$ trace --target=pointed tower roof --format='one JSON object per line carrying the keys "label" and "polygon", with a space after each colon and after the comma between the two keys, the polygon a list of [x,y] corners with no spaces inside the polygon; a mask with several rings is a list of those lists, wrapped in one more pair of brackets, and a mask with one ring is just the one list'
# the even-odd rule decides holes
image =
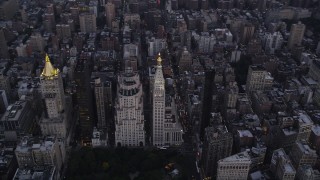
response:
{"label": "pointed tower roof", "polygon": [[157,61],[157,65],[160,66],[162,65],[162,60],[160,52],[158,55]]}
{"label": "pointed tower roof", "polygon": [[154,89],[164,89],[164,84],[165,84],[163,75],[162,66],[161,64],[162,60],[159,52],[159,55],[157,59],[157,63],[156,72],[154,78]]}
{"label": "pointed tower roof", "polygon": [[48,54],[46,54],[45,61],[45,65],[43,70],[41,74],[41,76],[48,77],[50,77],[57,76],[59,72],[59,69],[54,68],[53,65],[52,65],[50,60]]}

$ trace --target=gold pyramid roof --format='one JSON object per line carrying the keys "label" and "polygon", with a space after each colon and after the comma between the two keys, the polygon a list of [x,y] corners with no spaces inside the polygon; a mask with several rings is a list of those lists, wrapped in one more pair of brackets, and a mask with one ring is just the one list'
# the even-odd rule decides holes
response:
{"label": "gold pyramid roof", "polygon": [[59,69],[54,68],[53,65],[52,65],[50,60],[48,54],[46,54],[45,61],[45,65],[43,70],[41,74],[41,76],[48,77],[50,77],[57,76],[59,72]]}

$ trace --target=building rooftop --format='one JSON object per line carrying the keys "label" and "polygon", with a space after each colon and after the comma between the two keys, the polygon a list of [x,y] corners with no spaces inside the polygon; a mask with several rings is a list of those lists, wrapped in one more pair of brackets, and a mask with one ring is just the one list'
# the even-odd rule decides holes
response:
{"label": "building rooftop", "polygon": [[237,131],[239,135],[239,137],[253,137],[253,134],[248,130],[239,130]]}
{"label": "building rooftop", "polygon": [[45,151],[51,151],[56,140],[56,137],[54,136],[48,136],[42,139],[35,138],[26,136],[22,138],[20,142],[17,146],[15,151],[17,152],[24,153],[28,152],[32,150]]}
{"label": "building rooftop", "polygon": [[283,131],[283,133],[287,136],[293,135],[298,133],[298,131],[294,129],[290,128],[285,128],[281,130]]}
{"label": "building rooftop", "polygon": [[262,66],[252,65],[250,66],[253,71],[265,71],[265,68]]}
{"label": "building rooftop", "polygon": [[7,108],[6,112],[4,114],[1,119],[1,121],[16,121],[21,120],[22,115],[21,114],[23,110],[26,106],[27,102],[25,101],[17,101],[13,104],[10,104]]}
{"label": "building rooftop", "polygon": [[316,136],[320,136],[320,126],[318,125],[312,127],[312,131]]}
{"label": "building rooftop", "polygon": [[55,167],[51,166],[47,167],[43,167],[31,169],[22,169],[18,168],[16,171],[15,176],[14,174],[13,180],[49,180],[53,180],[56,175],[56,171]]}
{"label": "building rooftop", "polygon": [[256,171],[250,174],[249,177],[251,180],[263,180],[272,179],[269,175],[264,172],[263,172],[259,170],[257,171]]}
{"label": "building rooftop", "polygon": [[310,117],[306,113],[302,112],[298,112],[298,116],[294,116],[294,118],[297,118],[299,122],[299,125],[312,125],[314,124]]}
{"label": "building rooftop", "polygon": [[297,142],[297,144],[301,152],[302,152],[306,155],[312,155],[317,156],[316,153],[316,151],[310,148],[310,146],[305,142]]}
{"label": "building rooftop", "polygon": [[240,153],[239,153],[225,158],[220,160],[219,159],[219,163],[224,162],[229,163],[227,162],[232,163],[242,163],[244,162],[251,163],[250,157],[248,153],[245,151]]}
{"label": "building rooftop", "polygon": [[220,125],[219,126],[209,127],[208,126],[205,130],[206,134],[206,138],[208,142],[217,140],[220,136],[222,136],[226,134],[232,136],[231,133],[229,133],[226,126]]}
{"label": "building rooftop", "polygon": [[307,84],[308,85],[317,85],[318,84],[313,78],[305,76],[302,77],[302,78]]}
{"label": "building rooftop", "polygon": [[282,160],[282,164],[280,165],[282,165],[285,172],[283,173],[295,173],[296,171],[291,162],[289,157],[288,156],[285,152],[284,149],[281,148],[276,150],[273,153],[271,163],[275,165],[278,160],[279,162],[281,158]]}
{"label": "building rooftop", "polygon": [[317,179],[320,177],[320,173],[319,170],[315,169],[313,169],[311,165],[303,165],[305,164],[299,166],[299,168],[300,174],[301,172],[304,176],[304,177],[312,179],[312,178]]}

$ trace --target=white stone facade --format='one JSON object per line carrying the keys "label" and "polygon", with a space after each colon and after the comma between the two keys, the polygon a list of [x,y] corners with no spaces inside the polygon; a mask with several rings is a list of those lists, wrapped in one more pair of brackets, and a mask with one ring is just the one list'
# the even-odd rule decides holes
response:
{"label": "white stone facade", "polygon": [[143,109],[143,100],[142,85],[140,82],[139,76],[137,73],[133,72],[131,68],[127,68],[125,72],[121,74],[118,78],[117,93],[117,98],[115,104],[115,141],[117,146],[144,146],[145,144],[144,116]]}

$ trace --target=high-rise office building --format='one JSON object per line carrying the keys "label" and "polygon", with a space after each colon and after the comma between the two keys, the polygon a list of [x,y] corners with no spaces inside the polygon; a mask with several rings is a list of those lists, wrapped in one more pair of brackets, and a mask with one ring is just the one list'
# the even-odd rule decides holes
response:
{"label": "high-rise office building", "polygon": [[55,9],[54,5],[51,3],[49,4],[47,4],[46,9],[46,13],[54,13],[54,9]]}
{"label": "high-rise office building", "polygon": [[114,3],[116,7],[116,8],[120,8],[121,7],[123,2],[121,1],[123,0],[112,0],[112,3]]}
{"label": "high-rise office building", "polygon": [[20,57],[26,57],[28,56],[27,52],[28,53],[27,49],[28,50],[30,46],[29,46],[26,44],[21,43],[21,44],[16,47],[17,56]]}
{"label": "high-rise office building", "polygon": [[154,56],[159,52],[166,48],[167,44],[166,40],[164,39],[155,39],[154,37],[152,38],[147,40],[148,48],[148,56]]}
{"label": "high-rise office building", "polygon": [[306,112],[303,111],[296,114],[298,115],[294,116],[293,117],[293,118],[298,126],[298,131],[297,140],[307,141],[309,140],[312,129],[313,128],[315,124],[311,118]]}
{"label": "high-rise office building", "polygon": [[317,55],[320,55],[320,40],[317,45],[316,52]]}
{"label": "high-rise office building", "polygon": [[128,24],[131,29],[134,29],[138,31],[140,30],[140,25],[141,19],[139,14],[135,13],[126,13],[123,18],[124,18],[123,20],[125,24]]}
{"label": "high-rise office building", "polygon": [[250,55],[258,54],[261,53],[262,49],[262,41],[261,43],[260,39],[254,38],[252,39],[248,42],[247,49],[247,53]]}
{"label": "high-rise office building", "polygon": [[305,25],[300,22],[296,23],[298,24],[292,24],[290,31],[290,34],[288,42],[288,48],[291,49],[295,46],[300,46],[302,42],[304,35],[305,29],[306,29]]}
{"label": "high-rise office building", "polygon": [[212,53],[217,42],[216,37],[214,34],[210,34],[209,32],[200,32],[202,33],[198,36],[197,41],[198,45],[198,49],[199,53]]}
{"label": "high-rise office building", "polygon": [[144,116],[143,109],[143,98],[142,85],[139,78],[139,73],[133,72],[131,67],[127,67],[123,73],[118,76],[117,97],[115,104],[115,142],[117,146],[144,146],[145,144]]}
{"label": "high-rise office building", "polygon": [[89,12],[92,13],[97,17],[98,15],[98,2],[96,1],[89,1],[88,8]]}
{"label": "high-rise office building", "polygon": [[87,13],[83,13],[79,15],[80,27],[81,32],[89,33],[96,32],[96,18],[95,14]]}
{"label": "high-rise office building", "polygon": [[33,51],[43,52],[46,45],[46,42],[44,37],[39,33],[36,33],[32,35],[28,41],[28,45],[30,45]]}
{"label": "high-rise office building", "polygon": [[67,101],[69,103],[66,103],[66,99],[64,92],[62,77],[60,71],[51,64],[50,60],[48,55],[46,55],[44,68],[40,76],[40,80],[41,86],[42,97],[45,103],[45,115],[41,116],[40,123],[41,130],[43,135],[55,135],[59,138],[66,138],[70,131],[69,126],[70,114],[71,110],[70,105],[71,107],[70,101]]}
{"label": "high-rise office building", "polygon": [[51,166],[55,166],[59,172],[61,168],[64,161],[64,158],[65,150],[63,145],[62,147],[55,136],[48,136],[43,139],[39,139],[30,137],[23,137],[17,146],[15,150],[15,154],[18,164],[19,168],[24,168],[28,167],[29,168],[38,167]]}
{"label": "high-rise office building", "polygon": [[209,0],[201,0],[200,3],[200,9],[208,9],[209,7]]}
{"label": "high-rise office building", "polygon": [[34,132],[36,123],[35,120],[35,114],[31,107],[31,104],[27,101],[16,101],[15,103],[11,104],[8,106],[0,120],[0,125],[3,129],[4,139],[6,141],[17,141],[20,136],[24,134],[30,134]]}
{"label": "high-rise office building", "polygon": [[62,77],[60,73],[59,69],[53,67],[51,63],[48,55],[46,55],[45,61],[45,65],[40,77],[41,83],[41,89],[43,98],[44,98],[47,111],[49,119],[50,118],[55,118],[59,117],[62,112],[64,111],[65,107],[65,101],[63,84]]}
{"label": "high-rise office building", "polygon": [[112,22],[115,17],[115,5],[111,2],[107,2],[109,3],[105,4],[105,8],[106,22],[107,25],[110,29],[112,26]]}
{"label": "high-rise office building", "polygon": [[217,180],[227,180],[225,179],[232,180],[236,180],[234,179],[242,180],[246,180],[248,177],[249,172],[251,163],[250,157],[247,151],[242,152],[225,158],[218,161],[217,176]]}
{"label": "high-rise office building", "polygon": [[3,29],[1,29],[0,32],[0,58],[8,58],[9,56],[7,43],[4,33]]}
{"label": "high-rise office building", "polygon": [[17,0],[4,0],[6,1],[1,1],[0,4],[0,19],[3,20],[11,20],[15,14],[18,10],[19,8],[19,4]]}
{"label": "high-rise office building", "polygon": [[[22,179],[31,178],[46,179],[50,176],[50,180],[53,179],[53,180],[61,178],[60,177],[60,175],[55,166],[46,166],[48,167],[44,167],[26,168],[17,168],[15,172],[14,173],[14,177],[11,179]],[[5,179],[7,179],[6,177]]]}
{"label": "high-rise office building", "polygon": [[254,34],[255,30],[255,26],[253,24],[249,23],[245,23],[241,26],[240,33],[240,41],[242,44],[246,44],[250,41]]}
{"label": "high-rise office building", "polygon": [[164,142],[163,141],[164,124],[165,106],[165,83],[162,70],[162,60],[159,53],[159,57],[157,59],[157,64],[156,71],[154,79],[153,88],[153,113],[152,134],[152,144],[155,146],[162,146]]}
{"label": "high-rise office building", "polygon": [[289,155],[292,161],[293,166],[297,169],[302,165],[309,165],[314,166],[317,160],[318,156],[315,150],[310,148],[310,147],[306,141],[297,141],[293,147],[292,148]]}
{"label": "high-rise office building", "polygon": [[249,68],[247,78],[246,87],[246,91],[249,93],[253,91],[262,90],[267,90],[271,88],[273,84],[273,78],[270,73],[265,70],[262,66],[252,66],[252,64]]}
{"label": "high-rise office building", "polygon": [[216,5],[217,3],[217,8],[220,9],[232,9],[234,4],[234,0],[217,0]]}
{"label": "high-rise office building", "polygon": [[139,52],[139,46],[140,45],[131,43],[129,44],[124,44],[123,47],[123,58],[136,57],[138,57],[140,53]]}
{"label": "high-rise office building", "polygon": [[72,6],[71,8],[70,6],[70,11],[72,19],[73,20],[75,25],[79,25],[79,14],[80,10],[78,6]]}
{"label": "high-rise office building", "polygon": [[317,168],[310,165],[301,165],[297,171],[296,176],[297,179],[302,180],[315,180],[320,179],[320,173],[318,169]]}
{"label": "high-rise office building", "polygon": [[232,133],[228,132],[226,126],[220,125],[212,127],[207,127],[205,130],[205,134],[203,151],[201,159],[202,159],[203,166],[204,172],[207,177],[214,177],[214,175],[217,169],[217,165],[218,160],[222,159],[231,155],[233,140]]}
{"label": "high-rise office building", "polygon": [[3,90],[0,90],[0,112],[1,114],[5,112],[7,110],[8,104],[8,100],[6,94],[7,93]]}
{"label": "high-rise office building", "polygon": [[187,0],[186,3],[187,9],[194,10],[198,10],[199,2],[198,0]]}
{"label": "high-rise office building", "polygon": [[55,18],[55,14],[53,13],[45,13],[43,16],[44,21],[43,21],[45,29],[47,30],[45,31],[52,32],[55,27],[56,23]]}
{"label": "high-rise office building", "polygon": [[214,81],[215,73],[216,72],[212,69],[205,71],[205,80],[203,94],[203,98],[201,114],[200,131],[200,139],[203,140],[205,135],[205,128],[209,126],[210,119],[210,115],[213,105],[213,96],[214,86],[212,82]]}
{"label": "high-rise office building", "polygon": [[57,24],[56,27],[56,31],[58,36],[63,39],[64,38],[70,38],[71,36],[71,29],[69,24]]}
{"label": "high-rise office building", "polygon": [[175,103],[174,97],[169,94],[166,94],[165,97],[165,106],[164,123],[163,140],[163,144],[166,145],[181,145],[183,142],[182,134],[184,133],[183,130],[182,126],[178,119],[179,119],[178,116],[177,106]]}
{"label": "high-rise office building", "polygon": [[186,47],[184,47],[182,52],[181,53],[179,61],[179,69],[180,73],[183,73],[185,71],[189,71],[191,70],[192,60],[192,56],[190,52],[188,51]]}
{"label": "high-rise office building", "polygon": [[93,108],[94,104],[93,99],[93,93],[90,86],[91,77],[92,69],[91,59],[91,54],[86,52],[82,52],[76,64],[74,78],[77,86],[76,87],[76,101],[75,101],[79,108],[78,107],[79,113],[79,119],[80,131],[81,141],[82,145],[87,146],[91,144],[91,139],[93,128],[93,123],[94,119],[93,113],[94,115]]}
{"label": "high-rise office building", "polygon": [[111,82],[96,76],[95,80],[94,81],[94,90],[96,106],[97,116],[97,128],[100,129],[109,129],[108,126],[110,126],[110,122],[112,117],[108,116],[111,113],[113,104],[112,103],[112,84]]}
{"label": "high-rise office building", "polygon": [[264,48],[267,54],[274,54],[275,52],[275,50],[279,50],[281,47],[283,42],[283,38],[281,33],[279,32],[275,32],[273,33],[269,33],[265,34],[264,39]]}
{"label": "high-rise office building", "polygon": [[5,75],[0,73],[0,89],[4,90],[7,96],[8,100],[9,103],[11,99],[11,93],[12,95],[10,81],[10,77],[9,77]]}
{"label": "high-rise office building", "polygon": [[224,102],[224,106],[225,108],[229,108],[232,109],[236,107],[236,105],[238,97],[239,89],[236,82],[230,82],[227,86],[225,92]]}
{"label": "high-rise office building", "polygon": [[274,151],[272,155],[270,167],[271,172],[273,173],[276,179],[294,180],[296,173],[296,171],[293,165],[292,164],[290,159],[283,149],[282,148]]}

